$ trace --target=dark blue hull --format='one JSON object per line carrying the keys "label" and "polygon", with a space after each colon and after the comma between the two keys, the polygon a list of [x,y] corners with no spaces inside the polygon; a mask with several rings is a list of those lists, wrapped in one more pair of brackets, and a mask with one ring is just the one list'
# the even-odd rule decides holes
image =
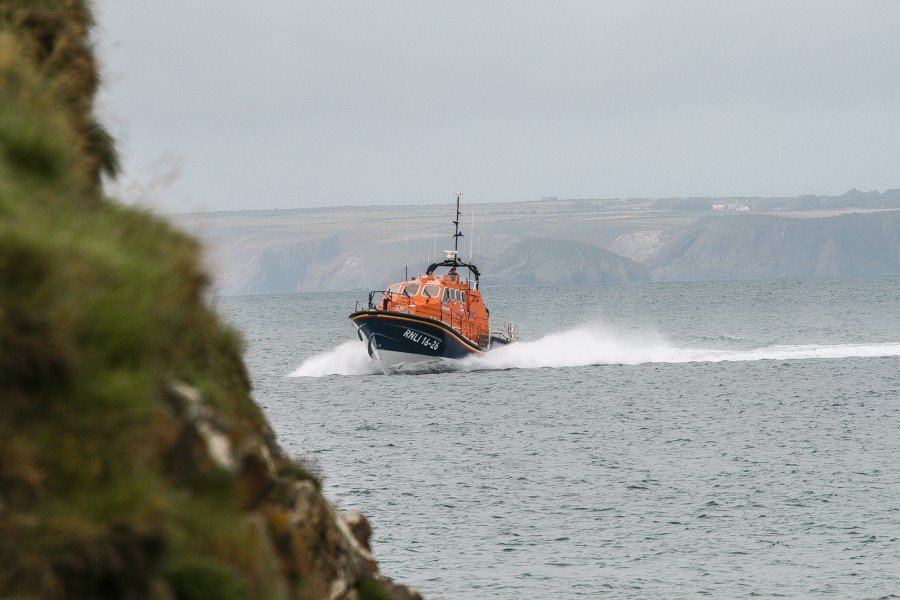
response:
{"label": "dark blue hull", "polygon": [[349,318],[357,328],[361,339],[366,341],[369,355],[380,362],[384,368],[400,364],[410,364],[442,359],[460,359],[484,352],[484,350],[442,322],[432,319],[398,312],[378,310],[368,310],[352,313]]}

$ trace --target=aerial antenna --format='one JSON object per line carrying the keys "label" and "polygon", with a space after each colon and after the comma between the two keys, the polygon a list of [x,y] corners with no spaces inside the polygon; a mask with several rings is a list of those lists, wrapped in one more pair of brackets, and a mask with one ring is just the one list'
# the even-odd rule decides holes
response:
{"label": "aerial antenna", "polygon": [[470,243],[469,261],[473,263],[475,259],[474,254],[475,230],[475,223],[474,206],[471,213]]}
{"label": "aerial antenna", "polygon": [[461,216],[460,209],[460,199],[463,193],[457,193],[456,198],[456,217],[453,223],[455,225],[454,244],[454,251],[455,255],[454,260],[458,260],[458,241],[460,237],[463,237],[463,234],[459,231],[460,217]]}
{"label": "aerial antenna", "polygon": [[[479,221],[480,228],[478,231],[483,238],[484,222],[484,215],[483,213]],[[482,240],[480,236],[476,241],[475,248],[475,252],[476,256],[480,249],[480,245]],[[473,256],[473,262],[475,259]]]}
{"label": "aerial antenna", "polygon": [[408,280],[408,241],[409,219],[408,215],[406,219],[405,234],[405,275],[404,281]]}
{"label": "aerial antenna", "polygon": [[433,243],[432,256],[430,262],[436,262],[436,247],[438,216],[438,210],[435,206],[435,214],[433,224]]}

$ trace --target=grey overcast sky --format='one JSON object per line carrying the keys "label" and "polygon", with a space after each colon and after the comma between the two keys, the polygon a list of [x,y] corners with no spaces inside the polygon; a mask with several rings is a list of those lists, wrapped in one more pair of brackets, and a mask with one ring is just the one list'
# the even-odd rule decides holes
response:
{"label": "grey overcast sky", "polygon": [[120,140],[127,170],[120,187],[163,210],[223,210],[367,204],[449,203],[458,190],[471,202],[539,199],[543,196],[590,198],[684,196],[838,194],[852,187],[867,190],[900,187],[900,2],[746,1],[571,2],[557,1],[411,2],[98,0],[96,41],[108,76],[99,106]]}

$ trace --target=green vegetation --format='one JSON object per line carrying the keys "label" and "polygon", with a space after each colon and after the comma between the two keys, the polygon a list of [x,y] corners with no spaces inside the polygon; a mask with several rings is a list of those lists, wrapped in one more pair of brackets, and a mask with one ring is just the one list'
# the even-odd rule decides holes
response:
{"label": "green vegetation", "polygon": [[367,579],[357,584],[357,590],[360,600],[391,600],[391,597],[378,582],[373,579]]}
{"label": "green vegetation", "polygon": [[0,597],[84,598],[111,597],[243,598],[280,596],[279,565],[264,522],[248,513],[268,481],[254,485],[253,474],[265,469],[249,459],[232,469],[199,460],[189,429],[173,408],[171,387],[176,381],[200,392],[221,434],[233,448],[261,447],[277,469],[299,480],[313,478],[304,468],[281,457],[259,407],[250,399],[250,385],[242,363],[240,337],[219,321],[207,302],[207,279],[200,266],[198,243],[155,216],[102,197],[100,174],[113,175],[119,167],[112,139],[93,117],[92,102],[99,81],[88,35],[92,17],[82,0],[21,0],[0,5]]}
{"label": "green vegetation", "polygon": [[168,577],[173,591],[177,597],[185,600],[242,600],[250,596],[249,589],[241,573],[215,562],[194,560],[185,562],[173,568]]}
{"label": "green vegetation", "polygon": [[45,92],[53,96],[56,111],[67,118],[80,159],[79,171],[96,190],[99,186],[101,173],[112,176],[119,172],[119,161],[112,138],[93,115],[93,102],[100,80],[88,33],[93,23],[93,16],[87,3],[82,0],[5,0],[0,6],[0,28],[16,33],[19,58],[27,58],[40,72]]}

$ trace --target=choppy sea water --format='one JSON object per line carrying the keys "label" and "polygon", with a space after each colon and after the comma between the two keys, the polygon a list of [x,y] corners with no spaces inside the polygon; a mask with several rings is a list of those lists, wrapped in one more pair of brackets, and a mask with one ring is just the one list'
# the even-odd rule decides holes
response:
{"label": "choppy sea water", "polygon": [[340,507],[362,509],[374,526],[373,547],[384,573],[421,590],[427,598],[734,597],[897,597],[900,593],[900,277],[798,281],[631,284],[558,288],[486,288],[485,295],[495,319],[518,321],[523,341],[443,373],[377,376],[347,317],[363,292],[219,298],[217,304],[248,340],[247,359],[256,393],[286,450],[316,462],[325,473],[325,494]]}

